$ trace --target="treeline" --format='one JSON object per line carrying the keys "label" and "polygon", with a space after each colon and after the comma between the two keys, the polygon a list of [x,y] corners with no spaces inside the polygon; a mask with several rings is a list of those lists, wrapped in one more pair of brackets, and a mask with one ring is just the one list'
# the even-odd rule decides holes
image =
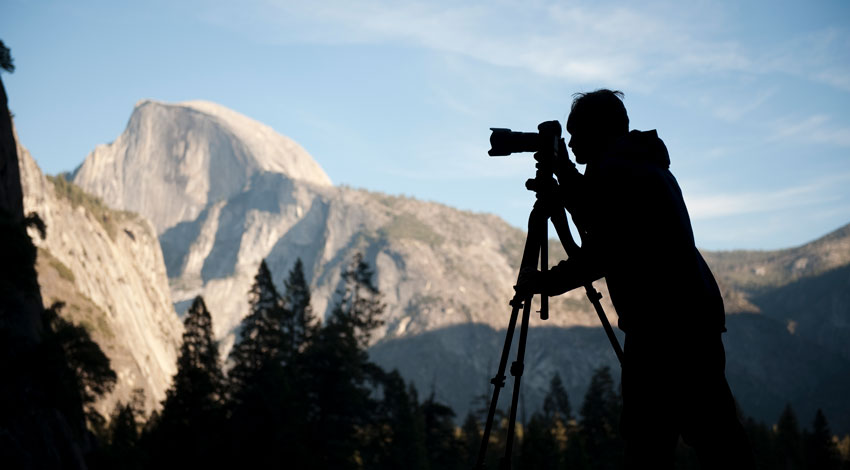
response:
{"label": "treeline", "polygon": [[755,454],[757,469],[808,469],[817,470],[850,469],[850,435],[845,435],[840,441],[830,430],[826,417],[820,409],[817,410],[809,428],[802,428],[790,404],[787,404],[776,424],[771,427],[750,418],[742,419]]}
{"label": "treeline", "polygon": [[[623,448],[618,425],[621,400],[616,392],[608,368],[595,371],[577,418],[571,414],[567,395],[557,374],[552,380],[541,411],[535,413],[527,423],[521,436],[521,452],[513,468],[533,469],[618,469],[623,467]],[[818,409],[809,428],[802,430],[790,403],[781,414],[776,425],[771,427],[739,413],[739,417],[744,425],[753,451],[757,469],[830,470],[850,470],[850,434],[840,440],[831,433],[825,415]],[[700,469],[695,451],[680,441],[676,450],[676,469]]]}
{"label": "treeline", "polygon": [[[265,261],[261,264],[249,294],[250,312],[240,326],[238,338],[227,359],[222,361],[213,333],[211,316],[201,296],[196,298],[184,318],[185,326],[176,375],[159,412],[145,418],[142,395],[116,406],[108,422],[94,411],[93,402],[113,387],[115,378],[105,357],[82,329],[66,322],[57,315],[59,304],[46,312],[47,345],[55,345],[51,363],[64,365],[49,369],[65,371],[51,379],[58,396],[73,397],[73,409],[82,409],[91,430],[85,463],[92,469],[201,468],[397,469],[472,469],[478,454],[490,396],[481,396],[480,406],[456,424],[455,412],[432,395],[422,401],[416,389],[395,371],[387,372],[369,360],[367,350],[373,330],[381,325],[384,307],[370,268],[358,254],[344,272],[330,317],[320,322],[310,307],[310,291],[299,259],[278,291]],[[619,435],[620,397],[610,370],[604,367],[594,372],[580,408],[575,412],[559,375],[552,378],[541,408],[517,426],[512,467],[526,469],[621,469],[623,444]],[[850,436],[838,442],[830,431],[824,414],[818,411],[809,429],[802,430],[789,404],[773,428],[743,417],[759,469],[850,469]],[[486,468],[497,468],[504,452],[507,418],[500,410],[487,449]],[[681,443],[677,451],[677,468],[699,468],[694,452]]]}
{"label": "treeline", "polygon": [[101,447],[89,455],[90,468],[206,468],[391,469],[466,468],[466,454],[449,408],[430,399],[421,402],[415,389],[406,383],[397,371],[387,372],[370,361],[367,352],[373,330],[382,325],[383,304],[370,268],[358,254],[342,275],[342,284],[329,317],[324,322],[316,318],[310,306],[311,295],[299,259],[278,292],[266,263],[261,263],[249,294],[250,311],[240,325],[238,338],[224,364],[213,336],[211,316],[201,297],[196,298],[184,318],[185,326],[176,375],[160,410],[144,422],[140,402],[118,405],[109,424],[99,431]]}

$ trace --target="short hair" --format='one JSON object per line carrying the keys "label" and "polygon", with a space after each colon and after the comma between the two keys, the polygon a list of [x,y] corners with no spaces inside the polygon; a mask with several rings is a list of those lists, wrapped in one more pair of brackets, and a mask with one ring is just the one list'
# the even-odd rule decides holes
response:
{"label": "short hair", "polygon": [[587,125],[598,131],[617,136],[628,133],[629,129],[629,119],[623,101],[624,95],[621,91],[605,89],[600,89],[587,93],[574,93],[570,115],[566,126],[570,128],[570,121],[575,118],[581,120],[583,125]]}

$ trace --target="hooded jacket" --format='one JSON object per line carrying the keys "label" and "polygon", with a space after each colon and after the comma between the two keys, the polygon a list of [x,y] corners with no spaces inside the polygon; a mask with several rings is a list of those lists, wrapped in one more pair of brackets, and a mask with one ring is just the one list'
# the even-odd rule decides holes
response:
{"label": "hooded jacket", "polygon": [[561,185],[572,185],[569,208],[582,235],[581,258],[563,262],[553,269],[546,288],[548,294],[554,295],[583,284],[588,279],[606,278],[610,296],[619,317],[619,328],[628,333],[645,331],[662,332],[668,330],[671,334],[725,332],[725,315],[722,298],[715,279],[695,245],[690,219],[677,181],[669,170],[670,161],[667,148],[654,130],[645,132],[632,131],[615,143],[610,151],[596,161],[588,163],[584,176],[575,171],[568,182],[561,179]]}

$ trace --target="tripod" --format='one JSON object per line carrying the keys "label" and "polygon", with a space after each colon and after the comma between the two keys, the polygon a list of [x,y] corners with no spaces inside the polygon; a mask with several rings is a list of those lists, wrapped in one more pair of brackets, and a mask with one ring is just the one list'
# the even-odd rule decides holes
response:
{"label": "tripod", "polygon": [[[537,199],[529,216],[528,232],[520,266],[520,273],[528,269],[536,269],[539,261],[541,272],[545,273],[548,268],[548,221],[551,217],[552,222],[568,256],[577,256],[579,248],[572,238],[565,211],[561,208],[550,213],[542,196],[553,183],[551,161],[560,139],[560,129],[548,136],[543,136],[543,125],[540,129],[543,142],[549,137],[554,144],[552,152],[544,150],[534,154],[538,162],[536,177],[526,182],[526,187],[537,194]],[[524,360],[531,306],[533,295],[522,295],[518,291],[510,302],[512,310],[497,373],[490,381],[494,388],[475,468],[477,470],[483,470],[485,457],[500,392],[506,383],[505,371],[519,312],[522,308],[522,319],[516,359],[511,365],[510,371],[514,379],[513,390],[505,448],[505,453],[500,462],[500,469],[506,470],[510,469],[520,385],[524,369]],[[622,363],[622,350],[600,303],[602,295],[595,290],[590,280],[584,284],[587,297],[592,303],[618,359]],[[544,320],[548,319],[548,297],[544,292],[541,296],[540,318]]]}

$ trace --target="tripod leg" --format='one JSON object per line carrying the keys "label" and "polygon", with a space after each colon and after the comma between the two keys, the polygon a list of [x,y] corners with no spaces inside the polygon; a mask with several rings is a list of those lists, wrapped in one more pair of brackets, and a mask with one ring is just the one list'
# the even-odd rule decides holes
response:
{"label": "tripod leg", "polygon": [[[505,386],[505,371],[512,341],[519,310],[524,303],[516,297],[510,302],[513,307],[498,370],[496,374],[490,382],[494,387],[487,418],[475,468],[482,470],[484,469],[484,460],[494,417],[501,389]],[[530,300],[525,302],[526,306],[530,304]],[[524,312],[528,310],[528,307],[524,307]]]}
{"label": "tripod leg", "polygon": [[[540,271],[545,275],[548,269],[548,219],[543,219],[541,229],[542,231],[539,237],[540,243]],[[543,293],[540,298],[541,304],[541,308],[539,312],[541,320],[547,320],[549,316],[548,294]]]}
{"label": "tripod leg", "polygon": [[591,282],[585,285],[586,295],[590,300],[594,307],[602,325],[620,363],[622,366],[623,360],[623,351],[606,315],[601,305],[600,300],[602,298],[602,294],[595,290]]}
{"label": "tripod leg", "polygon": [[[488,414],[475,468],[483,470],[487,447],[500,392],[505,383],[505,372],[518,316],[520,307],[523,307],[523,325],[521,329],[521,351],[524,356],[527,328],[531,305],[531,295],[524,299],[516,295],[511,302],[512,310],[505,341],[503,348],[498,371],[491,381],[494,387]],[[521,263],[521,270],[528,267],[536,267],[541,249],[540,235],[540,227],[546,227],[547,219],[543,212],[536,205],[529,217],[529,230],[526,240]],[[512,410],[513,419],[510,427],[511,439],[513,432],[513,423],[515,419],[516,400],[518,387],[518,382],[515,382],[515,389]],[[518,362],[522,362],[522,356],[518,355]],[[542,238],[547,238],[544,230]],[[511,366],[513,374],[515,366]]]}
{"label": "tripod leg", "polygon": [[[515,424],[519,401],[521,380],[524,370],[524,360],[530,316],[530,299],[528,299],[524,307],[516,358],[511,367],[511,373],[514,378],[513,391],[506,441],[505,455],[502,460],[502,468],[509,469],[511,464],[512,451],[514,440]],[[536,240],[540,257],[541,272],[545,272],[548,267],[548,217],[537,217],[529,222],[530,226],[533,222],[537,229],[530,233],[529,237],[533,235]],[[543,320],[548,319],[548,297],[544,292],[541,296],[541,306],[540,315]]]}
{"label": "tripod leg", "polygon": [[511,373],[514,378],[513,391],[508,428],[507,432],[505,453],[501,464],[503,469],[510,469],[514,436],[515,426],[520,390],[521,380],[524,370],[524,359],[531,306],[530,298],[524,305],[517,354],[517,359],[511,364]]}

